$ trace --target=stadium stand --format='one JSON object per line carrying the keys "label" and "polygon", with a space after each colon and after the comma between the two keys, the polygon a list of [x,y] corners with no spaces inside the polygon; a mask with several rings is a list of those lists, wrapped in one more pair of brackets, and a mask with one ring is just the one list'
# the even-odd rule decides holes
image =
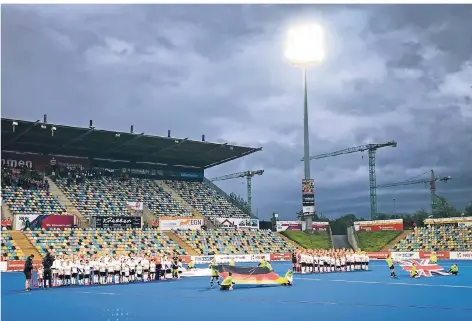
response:
{"label": "stadium stand", "polygon": [[14,240],[12,238],[9,231],[2,231],[1,250],[2,256],[2,260],[6,261],[11,260],[24,260],[27,258],[26,257]]}
{"label": "stadium stand", "polygon": [[2,198],[10,210],[12,214],[28,214],[47,215],[54,214],[56,215],[67,214],[66,210],[55,197],[48,192],[49,186],[42,173],[24,167],[20,168],[14,168],[4,167],[2,170]]}
{"label": "stadium stand", "polygon": [[472,227],[460,227],[449,225],[429,225],[426,227],[415,228],[406,238],[402,240],[391,249],[394,251],[472,251]]}
{"label": "stadium stand", "polygon": [[229,202],[215,191],[204,184],[200,182],[189,182],[185,181],[168,180],[165,183],[174,190],[189,204],[205,216],[214,217],[248,218],[249,216]]}
{"label": "stadium stand", "polygon": [[279,235],[268,230],[221,230],[194,230],[176,231],[177,235],[188,244],[196,250],[196,252],[202,255],[223,254],[249,254],[272,253],[283,253],[295,250],[295,247],[279,236]]}
{"label": "stadium stand", "polygon": [[190,212],[177,202],[161,187],[153,180],[134,178],[130,178],[125,180],[121,180],[115,177],[96,177],[89,179],[78,180],[58,179],[57,184],[78,210],[85,216],[97,216],[101,215],[110,216],[124,216],[132,214],[126,203],[131,202],[142,201],[155,215],[170,216],[191,216]]}
{"label": "stadium stand", "polygon": [[91,229],[68,229],[66,230],[52,230],[26,231],[25,234],[43,256],[46,252],[46,248],[53,246],[57,254],[70,254],[83,253],[88,255],[92,255],[106,251],[113,254],[127,252],[141,253],[143,251],[149,252],[153,255],[164,254],[169,255],[174,252],[180,255],[186,254],[184,250],[166,236],[165,233],[149,229],[117,230]]}

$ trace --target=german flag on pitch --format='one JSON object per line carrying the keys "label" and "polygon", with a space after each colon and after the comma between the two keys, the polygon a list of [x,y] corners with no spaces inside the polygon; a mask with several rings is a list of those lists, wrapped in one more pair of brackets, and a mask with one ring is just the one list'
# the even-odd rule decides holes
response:
{"label": "german flag on pitch", "polygon": [[281,284],[285,282],[284,278],[280,277],[279,275],[265,267],[238,267],[226,265],[219,265],[217,268],[219,274],[222,278],[226,278],[231,271],[234,283],[239,284],[271,285]]}

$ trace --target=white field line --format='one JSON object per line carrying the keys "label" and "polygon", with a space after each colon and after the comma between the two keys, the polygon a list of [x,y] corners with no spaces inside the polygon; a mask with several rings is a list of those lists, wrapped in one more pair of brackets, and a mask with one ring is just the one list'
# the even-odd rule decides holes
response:
{"label": "white field line", "polygon": [[472,286],[462,285],[456,285],[434,284],[421,284],[417,283],[395,282],[390,282],[370,281],[348,280],[337,279],[335,280],[327,280],[325,279],[313,278],[296,277],[293,279],[298,280],[314,281],[337,282],[350,283],[373,284],[377,284],[407,286],[416,286],[431,287],[454,288],[459,288],[472,289]]}

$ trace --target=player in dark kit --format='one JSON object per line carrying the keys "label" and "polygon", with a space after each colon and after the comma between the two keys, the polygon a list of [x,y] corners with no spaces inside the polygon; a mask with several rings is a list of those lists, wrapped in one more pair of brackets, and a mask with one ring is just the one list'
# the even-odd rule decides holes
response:
{"label": "player in dark kit", "polygon": [[47,280],[48,282],[49,287],[52,287],[52,273],[51,268],[55,260],[51,253],[53,251],[49,249],[47,252],[46,256],[44,258],[42,263],[44,268],[43,283],[44,288],[47,288],[46,283]]}
{"label": "player in dark kit", "polygon": [[26,259],[24,267],[24,274],[26,279],[25,286],[25,291],[30,291],[31,289],[31,283],[33,267],[33,263],[34,255],[32,254]]}

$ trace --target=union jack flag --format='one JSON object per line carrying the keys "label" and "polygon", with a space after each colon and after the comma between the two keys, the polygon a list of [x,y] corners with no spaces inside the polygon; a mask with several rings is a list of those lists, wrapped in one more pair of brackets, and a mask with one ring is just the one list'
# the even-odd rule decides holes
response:
{"label": "union jack flag", "polygon": [[419,276],[431,277],[434,275],[438,275],[447,276],[452,274],[445,271],[442,267],[435,263],[430,263],[430,259],[424,259],[419,261],[411,259],[413,260],[400,260],[396,262],[406,271],[410,272],[414,262],[416,265],[417,272]]}

